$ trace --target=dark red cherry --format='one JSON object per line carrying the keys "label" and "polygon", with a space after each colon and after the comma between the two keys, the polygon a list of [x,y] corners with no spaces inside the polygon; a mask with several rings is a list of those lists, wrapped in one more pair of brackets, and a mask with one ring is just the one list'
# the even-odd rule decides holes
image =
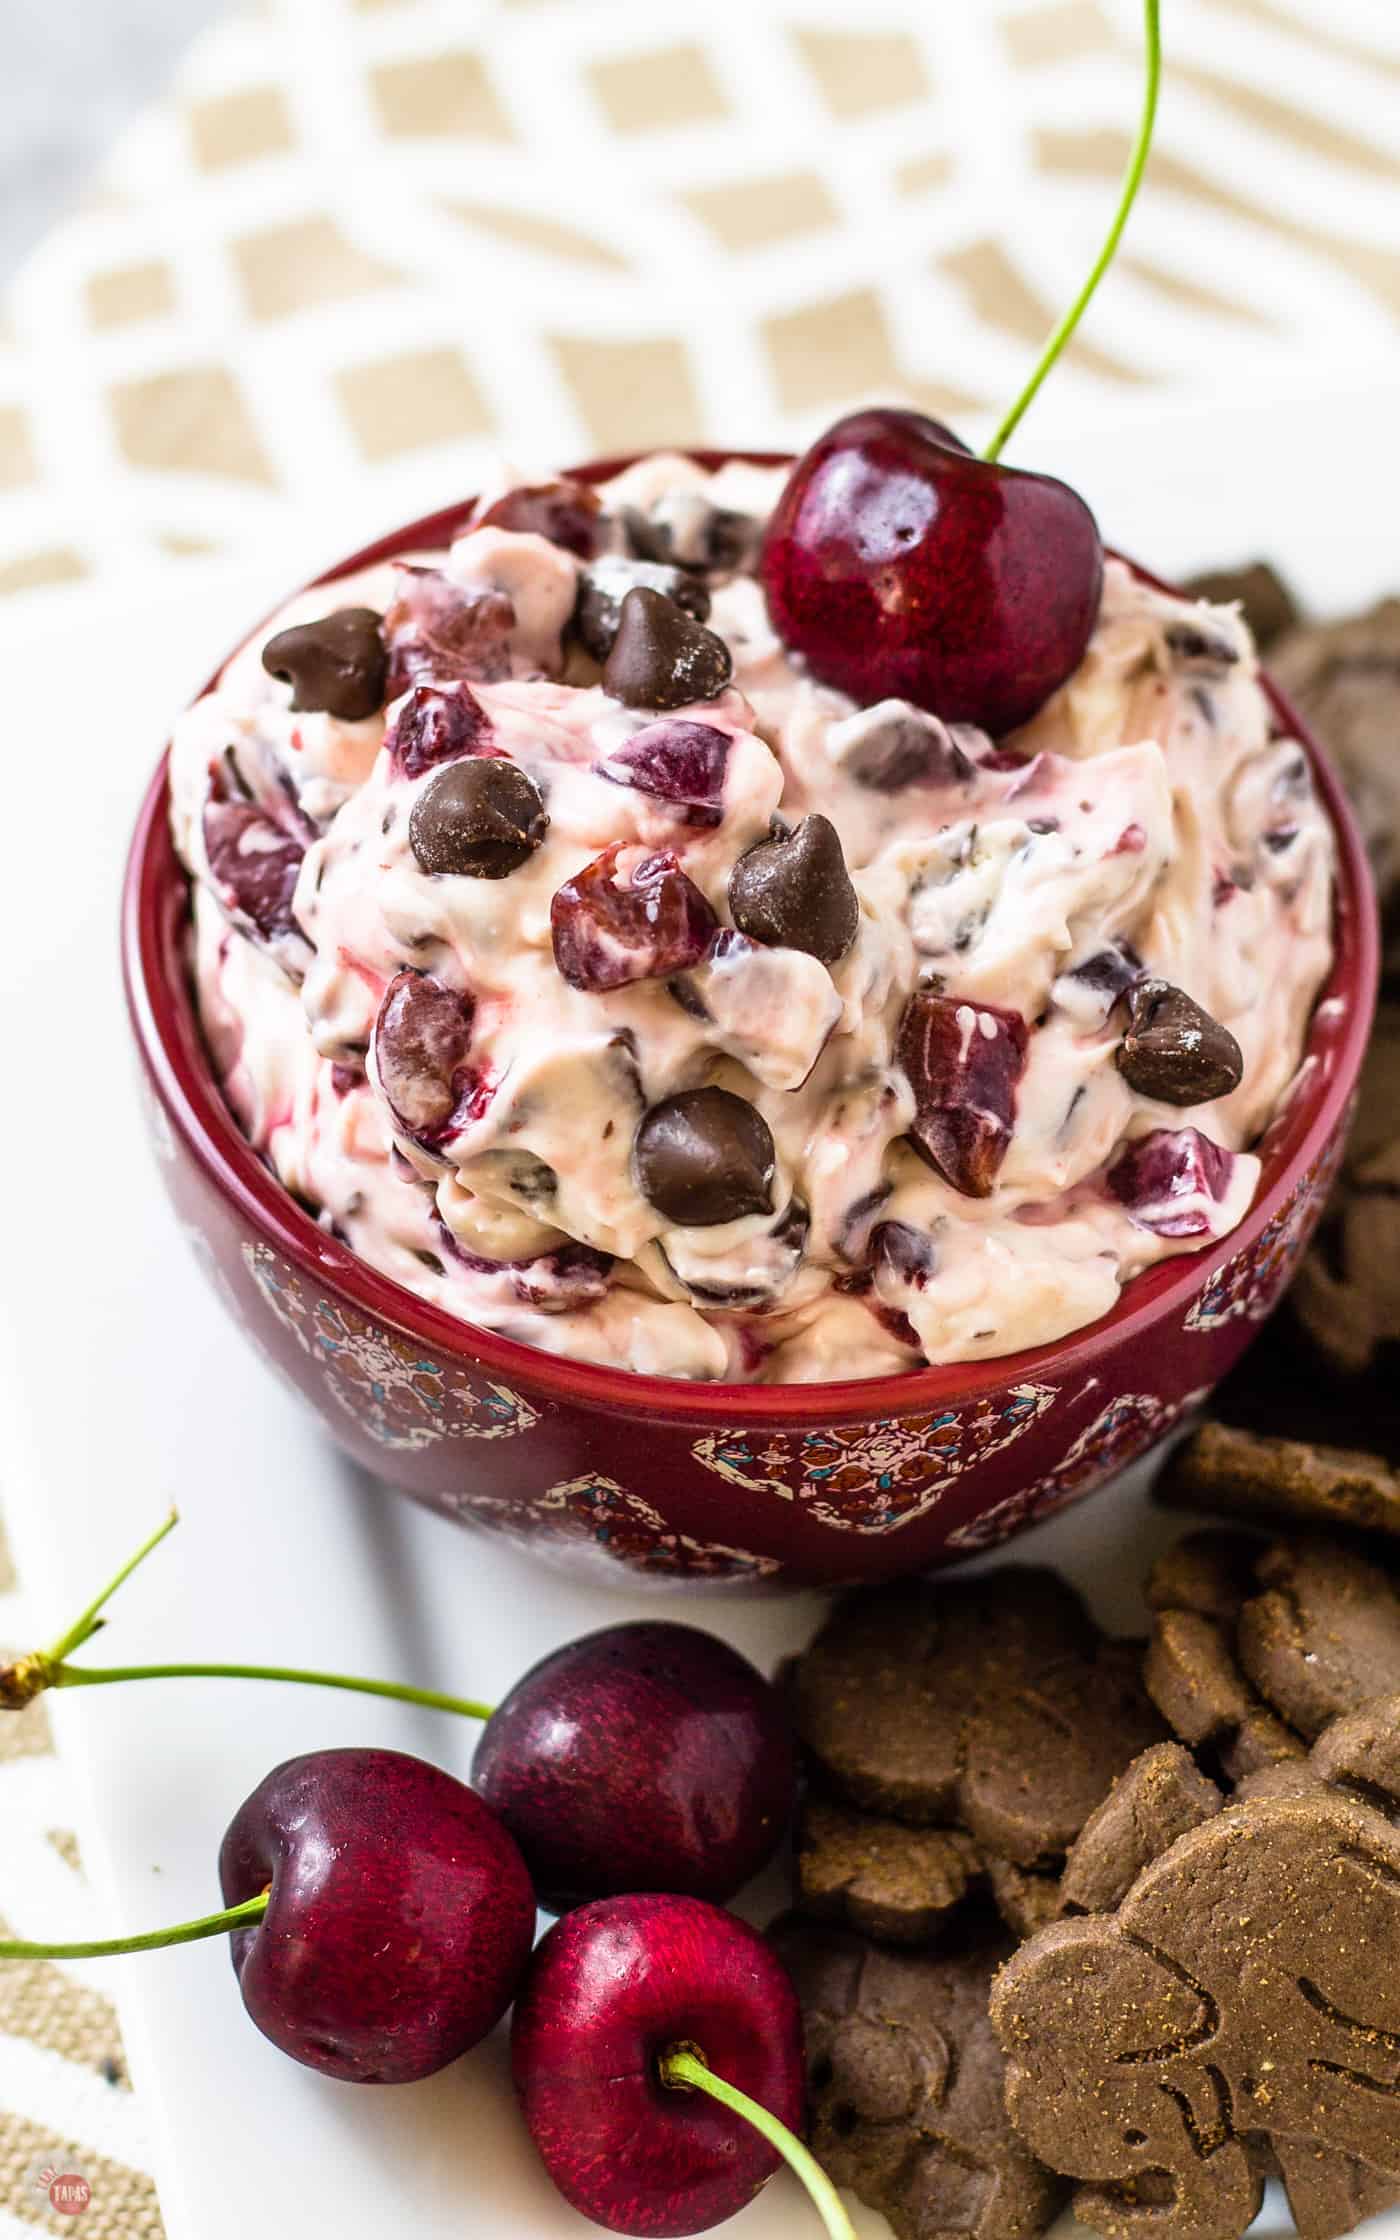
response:
{"label": "dark red cherry", "polygon": [[795,1993],[784,1968],[762,1937],[737,1918],[692,1897],[647,1893],[601,1900],[561,1919],[537,1947],[516,2003],[511,2030],[512,2072],[527,2127],[555,2185],[580,2213],[615,2233],[663,2236],[692,2234],[724,2221],[752,2200],[778,2167],[779,2153],[740,2116],[695,2091],[663,2084],[659,2064],[674,2047],[693,2046],[711,2070],[796,2131],[802,2126],[804,2084],[801,2021]]}
{"label": "dark red cherry", "polygon": [[1157,1130],[1128,1144],[1108,1172],[1108,1189],[1137,1224],[1167,1238],[1183,1238],[1223,1233],[1217,1209],[1228,1195],[1235,1165],[1235,1155],[1195,1128]]}
{"label": "dark red cherry", "polygon": [[1086,648],[1099,608],[1104,555],[1094,517],[1079,495],[1057,479],[981,460],[938,423],[912,411],[870,408],[839,421],[798,462],[772,516],[759,565],[771,619],[780,636],[819,680],[866,704],[892,697],[907,699],[950,722],[970,723],[998,736],[1027,721],[1075,670]]}
{"label": "dark red cherry", "polygon": [[699,721],[662,719],[642,727],[595,766],[598,774],[618,784],[629,786],[673,807],[678,822],[695,827],[717,826],[722,820],[726,773],[731,746],[730,735]]}
{"label": "dark red cherry", "polygon": [[534,1896],[526,1868],[512,1839],[471,1790],[441,1770],[410,1756],[379,1749],[334,1749],[294,1759],[271,1772],[234,1816],[220,1851],[220,1875],[225,1904],[239,1904],[270,1888],[268,1909],[257,1925],[232,1934],[232,1956],[245,2005],[256,2026],[285,2053],[325,2075],[353,2082],[398,2083],[427,2077],[485,2037],[510,2003],[530,1950],[535,1924]]}
{"label": "dark red cherry", "polygon": [[514,605],[506,593],[458,585],[440,570],[402,562],[396,569],[396,595],[383,619],[382,632],[388,655],[387,697],[396,699],[408,686],[424,682],[447,683],[458,679],[495,680],[509,673],[509,640],[516,621]]}
{"label": "dark red cherry", "polygon": [[245,918],[260,938],[270,943],[300,932],[291,908],[306,847],[305,838],[274,823],[256,802],[210,798],[204,809],[202,827],[205,855],[217,893],[227,909]]}
{"label": "dark red cherry", "polygon": [[663,851],[643,858],[624,878],[618,875],[619,844],[614,843],[558,888],[550,904],[554,959],[561,976],[574,988],[599,993],[650,978],[664,978],[700,962],[719,924],[705,896],[680,868],[674,853]]}
{"label": "dark red cherry", "polygon": [[897,1034],[896,1061],[910,1080],[917,1112],[908,1134],[916,1149],[954,1188],[971,1197],[990,1196],[1014,1129],[1017,1089],[1027,1058],[1028,1030],[1020,1014],[999,1007],[926,991],[916,991],[907,1003]]}
{"label": "dark red cherry", "polygon": [[397,1124],[404,1133],[431,1149],[471,1114],[473,1097],[481,1091],[481,1077],[470,1061],[475,1006],[472,999],[429,974],[404,969],[390,982],[378,1012],[372,1040],[372,1063]]}
{"label": "dark red cherry", "polygon": [[560,1907],[627,1890],[673,1890],[724,1902],[769,1861],[788,1826],[794,1805],[795,1767],[791,1724],[776,1690],[739,1654],[706,1631],[675,1623],[643,1620],[594,1632],[548,1656],[519,1681],[495,1711],[478,1742],[472,1769],[473,1785],[521,1845],[544,1904]]}

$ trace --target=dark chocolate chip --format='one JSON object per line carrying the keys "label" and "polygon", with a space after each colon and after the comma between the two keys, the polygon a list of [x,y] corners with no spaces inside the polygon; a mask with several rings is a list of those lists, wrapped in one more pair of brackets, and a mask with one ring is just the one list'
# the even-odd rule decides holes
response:
{"label": "dark chocolate chip", "polygon": [[293,685],[291,707],[294,712],[326,712],[343,721],[361,721],[383,708],[387,673],[387,657],[380,633],[381,615],[368,607],[339,609],[312,623],[295,626],[277,634],[263,647],[262,664],[269,674]]}
{"label": "dark chocolate chip", "polygon": [[469,756],[442,769],[419,794],[412,811],[409,828],[412,851],[420,869],[431,874],[451,874],[490,879],[502,879],[525,863],[542,842],[549,822],[539,790],[526,773],[510,760]]}
{"label": "dark chocolate chip", "polygon": [[707,1227],[772,1210],[776,1155],[772,1136],[760,1113],[747,1100],[715,1086],[679,1093],[651,1107],[638,1128],[633,1152],[642,1193],[669,1221],[679,1226]]}
{"label": "dark chocolate chip", "polygon": [[1214,1100],[1235,1090],[1243,1075],[1243,1054],[1233,1035],[1181,990],[1158,978],[1144,978],[1129,992],[1129,1025],[1117,1052],[1117,1066],[1133,1090],[1161,1102],[1183,1107]]}
{"label": "dark chocolate chip", "polygon": [[703,624],[709,619],[710,597],[703,580],[676,567],[627,559],[619,555],[604,556],[581,572],[572,630],[584,647],[598,662],[606,662],[617,636],[623,602],[631,588],[654,590]]}
{"label": "dark chocolate chip", "polygon": [[619,626],[602,675],[604,691],[627,706],[668,711],[713,698],[729,683],[733,661],[724,640],[702,626],[666,596],[644,586],[634,586],[622,601]]}
{"label": "dark chocolate chip", "polygon": [[757,942],[800,950],[830,966],[850,949],[859,927],[859,902],[847,869],[839,835],[827,817],[813,813],[789,835],[762,842],[739,859],[732,871],[727,892],[735,926]]}

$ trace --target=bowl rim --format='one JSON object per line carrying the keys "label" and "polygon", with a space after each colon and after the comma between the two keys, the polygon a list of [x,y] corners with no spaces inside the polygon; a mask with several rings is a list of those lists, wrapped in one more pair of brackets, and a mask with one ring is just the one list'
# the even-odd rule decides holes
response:
{"label": "bowl rim", "polygon": [[[1353,812],[1326,753],[1264,670],[1260,677],[1275,718],[1304,747],[1337,841],[1333,961],[1310,1018],[1304,1058],[1290,1090],[1258,1144],[1266,1177],[1240,1226],[1207,1248],[1170,1257],[1129,1280],[1112,1309],[1097,1321],[1038,1347],[983,1360],[896,1371],[876,1377],[789,1384],[698,1382],[575,1360],[482,1329],[400,1286],[319,1227],[283,1187],[240,1131],[208,1064],[195,1062],[203,1040],[188,978],[173,986],[164,969],[172,880],[185,881],[170,837],[168,740],[141,803],[127,861],[121,907],[122,975],[134,1033],[151,1081],[175,1132],[210,1184],[300,1272],[341,1292],[374,1319],[464,1365],[568,1402],[706,1427],[756,1423],[807,1431],[855,1419],[922,1416],[1051,1378],[1061,1385],[1186,1305],[1225,1264],[1249,1250],[1344,1123],[1368,1042],[1379,977],[1379,930],[1366,853]],[[326,585],[404,552],[440,549],[464,526],[477,500],[470,496],[387,533],[312,579],[303,589]],[[760,466],[787,465],[790,452],[680,447],[682,455],[711,470],[731,461]],[[563,470],[571,480],[605,482],[642,454],[630,454]],[[1269,1174],[1269,1135],[1298,1133],[1298,1101],[1314,1101],[1292,1147]],[[1159,589],[1173,588],[1130,559],[1135,574]],[[202,690],[212,690],[231,653]]]}

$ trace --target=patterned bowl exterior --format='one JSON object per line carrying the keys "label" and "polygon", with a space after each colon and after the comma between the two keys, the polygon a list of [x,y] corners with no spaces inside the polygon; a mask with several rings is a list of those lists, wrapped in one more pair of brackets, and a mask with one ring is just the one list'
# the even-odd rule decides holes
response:
{"label": "patterned bowl exterior", "polygon": [[[1243,1226],[1211,1250],[1170,1260],[1140,1276],[1100,1323],[1045,1348],[987,1363],[816,1387],[699,1386],[560,1360],[463,1324],[382,1277],[317,1228],[265,1170],[221,1101],[203,1050],[183,956],[187,890],[169,835],[167,767],[160,765],[139,817],[128,870],[123,933],[126,982],[155,1146],[174,1211],[236,1321],[353,1457],[438,1512],[595,1572],[683,1585],[840,1585],[926,1570],[990,1546],[1089,1493],[1154,1445],[1232,1366],[1282,1294],[1321,1211],[1340,1158],[1375,999],[1378,941],[1365,855],[1335,776],[1297,718],[1273,692],[1279,722],[1304,740],[1338,833],[1335,967],[1315,1013],[1300,1082],[1264,1138],[1262,1188]],[[399,532],[337,568],[327,581],[400,550],[444,542],[466,519],[466,503]],[[601,479],[618,464],[602,461],[584,472]]]}

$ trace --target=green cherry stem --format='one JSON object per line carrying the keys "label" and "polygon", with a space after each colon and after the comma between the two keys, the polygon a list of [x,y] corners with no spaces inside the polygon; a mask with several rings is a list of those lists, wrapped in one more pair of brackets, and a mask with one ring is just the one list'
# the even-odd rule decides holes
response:
{"label": "green cherry stem", "polygon": [[0,1938],[0,1961],[57,1960],[83,1960],[163,1949],[205,1939],[249,1926],[261,1920],[269,1905],[269,1891],[264,1892],[219,1913],[169,1928],[121,1938],[65,1943],[46,1943]]}
{"label": "green cherry stem", "polygon": [[167,1664],[98,1668],[60,1664],[49,1669],[47,1685],[58,1688],[82,1687],[135,1681],[190,1678],[215,1678],[278,1682],[338,1690],[403,1702],[484,1722],[492,1716],[492,1707],[480,1702],[404,1684],[299,1668],[199,1662],[176,1662]]}
{"label": "green cherry stem", "polygon": [[672,2089],[701,2091],[747,2120],[778,2152],[801,2181],[821,2217],[830,2240],[856,2240],[855,2230],[833,2183],[804,2144],[768,2109],[713,2072],[695,2047],[678,2044],[661,2056],[658,2066],[661,2082]]}
{"label": "green cherry stem", "polygon": [[222,1678],[314,1686],[390,1699],[483,1722],[491,1717],[492,1707],[478,1701],[404,1684],[299,1668],[200,1661],[97,1668],[68,1663],[69,1656],[107,1622],[100,1614],[113,1595],[175,1527],[179,1515],[173,1511],[140,1546],[69,1629],[49,1649],[34,1651],[0,1669],[0,1710],[19,1710],[48,1689],[98,1686],[130,1681],[188,1678]]}
{"label": "green cherry stem", "polygon": [[1124,177],[1115,216],[1096,260],[1080,292],[1051,333],[1031,377],[1001,423],[983,455],[989,463],[997,460],[1072,336],[1118,248],[1141,183],[1153,136],[1161,78],[1160,0],[1145,0],[1146,60],[1144,99],[1139,126]]}

